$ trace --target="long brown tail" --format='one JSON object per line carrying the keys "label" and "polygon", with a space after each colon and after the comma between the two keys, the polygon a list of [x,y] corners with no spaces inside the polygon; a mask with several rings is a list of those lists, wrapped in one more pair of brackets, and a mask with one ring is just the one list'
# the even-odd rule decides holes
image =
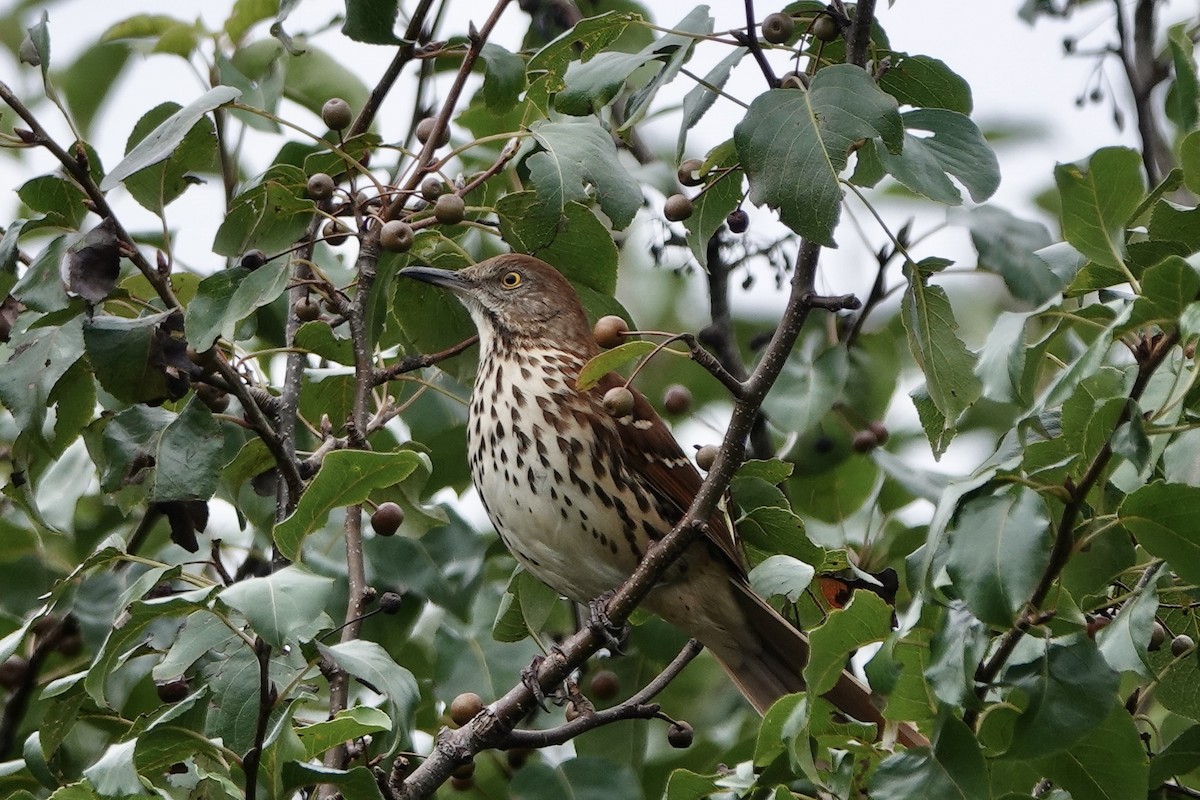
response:
{"label": "long brown tail", "polygon": [[[763,647],[757,657],[747,657],[734,667],[717,653],[718,660],[735,685],[761,715],[777,700],[784,695],[803,690],[802,670],[808,659],[809,649],[807,637],[741,581],[733,581],[736,596],[748,623]],[[837,684],[824,696],[842,712],[860,721],[875,724],[881,735],[887,721],[872,701],[870,690],[849,672],[843,670]],[[897,739],[907,747],[928,746],[929,741],[910,725],[901,722],[897,729]]]}

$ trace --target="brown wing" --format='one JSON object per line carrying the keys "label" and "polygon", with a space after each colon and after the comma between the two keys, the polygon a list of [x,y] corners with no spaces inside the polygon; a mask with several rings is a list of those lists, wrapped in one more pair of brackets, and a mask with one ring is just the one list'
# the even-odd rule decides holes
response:
{"label": "brown wing", "polygon": [[[700,489],[702,478],[651,404],[639,391],[630,387],[634,396],[633,419],[617,423],[628,468],[646,477],[648,487],[677,510],[679,518],[685,513]],[[708,537],[729,559],[739,572],[745,573],[745,560],[738,541],[724,513],[718,509],[709,518]],[[597,403],[609,389],[624,385],[625,379],[616,372],[603,377],[592,391]]]}

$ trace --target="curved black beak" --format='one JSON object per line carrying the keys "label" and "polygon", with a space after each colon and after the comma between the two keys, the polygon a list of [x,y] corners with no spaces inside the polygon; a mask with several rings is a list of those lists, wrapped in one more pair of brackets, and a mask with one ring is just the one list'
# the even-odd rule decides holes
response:
{"label": "curved black beak", "polygon": [[467,289],[470,284],[459,272],[423,266],[415,266],[402,269],[398,274],[402,276],[449,289],[453,291],[461,291]]}

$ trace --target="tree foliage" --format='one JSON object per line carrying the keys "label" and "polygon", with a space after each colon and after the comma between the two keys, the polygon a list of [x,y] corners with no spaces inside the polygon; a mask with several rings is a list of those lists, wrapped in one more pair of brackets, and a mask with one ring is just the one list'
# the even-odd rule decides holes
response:
{"label": "tree foliage", "polygon": [[[1200,790],[1196,585],[1200,582],[1200,440],[1194,347],[1200,334],[1200,107],[1192,22],[1160,27],[1154,1],[1115,11],[1115,53],[1124,70],[1141,148],[1106,147],[1049,175],[1056,230],[987,203],[1001,179],[997,159],[972,115],[972,88],[935,54],[908,53],[879,26],[873,0],[748,8],[744,27],[718,31],[706,5],[677,20],[654,20],[649,5],[616,0],[475,4],[347,0],[338,37],[387,49],[394,60],[383,75],[364,75],[300,33],[289,2],[235,2],[218,29],[155,12],[117,21],[65,64],[52,47],[54,20],[21,3],[4,20],[18,87],[0,81],[0,141],[28,172],[0,241],[0,793],[16,798],[205,797],[552,797],[1125,798],[1195,796]],[[666,418],[715,420],[705,485],[685,520],[607,605],[610,616],[635,623],[622,653],[610,652],[567,603],[514,565],[495,535],[452,499],[467,491],[465,402],[474,368],[470,322],[451,297],[396,276],[408,264],[457,268],[509,249],[542,257],[573,281],[591,317],[622,316],[641,336],[598,357],[581,381],[624,369],[651,398],[677,383]],[[811,633],[810,692],[781,699],[760,721],[712,662],[663,622],[633,613],[639,600],[726,492],[758,588]],[[168,59],[186,59],[209,84],[154,108],[133,109],[124,151],[97,151],[95,123],[120,75]],[[845,208],[875,222],[876,280],[861,297],[819,295],[822,251],[856,235]],[[890,722],[914,724],[930,742],[914,748],[839,713],[821,696],[854,654]],[[710,324],[695,332],[679,302],[640,303],[637,323],[615,296],[619,262],[638,300],[693,281],[705,284]],[[901,214],[970,204],[946,218],[970,233],[971,256],[957,265]],[[974,342],[958,325],[964,302],[945,287],[965,272],[996,293]],[[784,298],[768,321],[730,313],[732,285],[775,282]],[[199,253],[175,245],[196,220],[175,210],[200,192],[219,227]],[[700,154],[688,142],[721,101],[726,140]],[[929,465],[967,435],[988,445],[946,470]],[[678,138],[659,147],[642,135],[649,119],[678,120]],[[519,49],[494,41],[502,17],[528,28]],[[381,134],[381,110],[413,119],[400,141]],[[734,69],[758,75],[756,95],[727,94]],[[1075,3],[1029,2],[1022,16],[1067,15]],[[688,68],[698,51],[717,53],[704,76]],[[136,210],[160,221],[142,230],[124,222]],[[685,86],[681,104],[659,97],[666,86]],[[416,91],[410,109],[398,101],[397,82]]]}

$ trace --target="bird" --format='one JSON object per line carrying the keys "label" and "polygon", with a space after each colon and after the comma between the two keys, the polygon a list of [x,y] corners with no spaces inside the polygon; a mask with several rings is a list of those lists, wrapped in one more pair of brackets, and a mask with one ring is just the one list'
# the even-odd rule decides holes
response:
{"label": "bird", "polygon": [[[422,266],[406,266],[399,275],[451,291],[468,311],[479,333],[479,364],[470,399],[467,432],[470,473],[489,518],[509,551],[528,572],[563,596],[585,605],[611,592],[629,577],[648,550],[681,520],[702,484],[702,477],[648,400],[632,386],[633,408],[606,409],[603,400],[609,390],[627,383],[617,372],[607,374],[593,387],[581,390],[576,382],[584,365],[601,351],[576,290],[556,268],[533,256],[509,252],[455,271]],[[779,697],[805,689],[801,672],[810,652],[807,637],[750,588],[744,554],[727,516],[719,510],[709,518],[705,535],[688,547],[641,604],[708,648],[743,696],[762,715]],[[844,714],[884,729],[884,719],[866,686],[846,670],[827,696]],[[923,744],[922,736],[909,726],[900,727],[897,738],[908,746]]]}

